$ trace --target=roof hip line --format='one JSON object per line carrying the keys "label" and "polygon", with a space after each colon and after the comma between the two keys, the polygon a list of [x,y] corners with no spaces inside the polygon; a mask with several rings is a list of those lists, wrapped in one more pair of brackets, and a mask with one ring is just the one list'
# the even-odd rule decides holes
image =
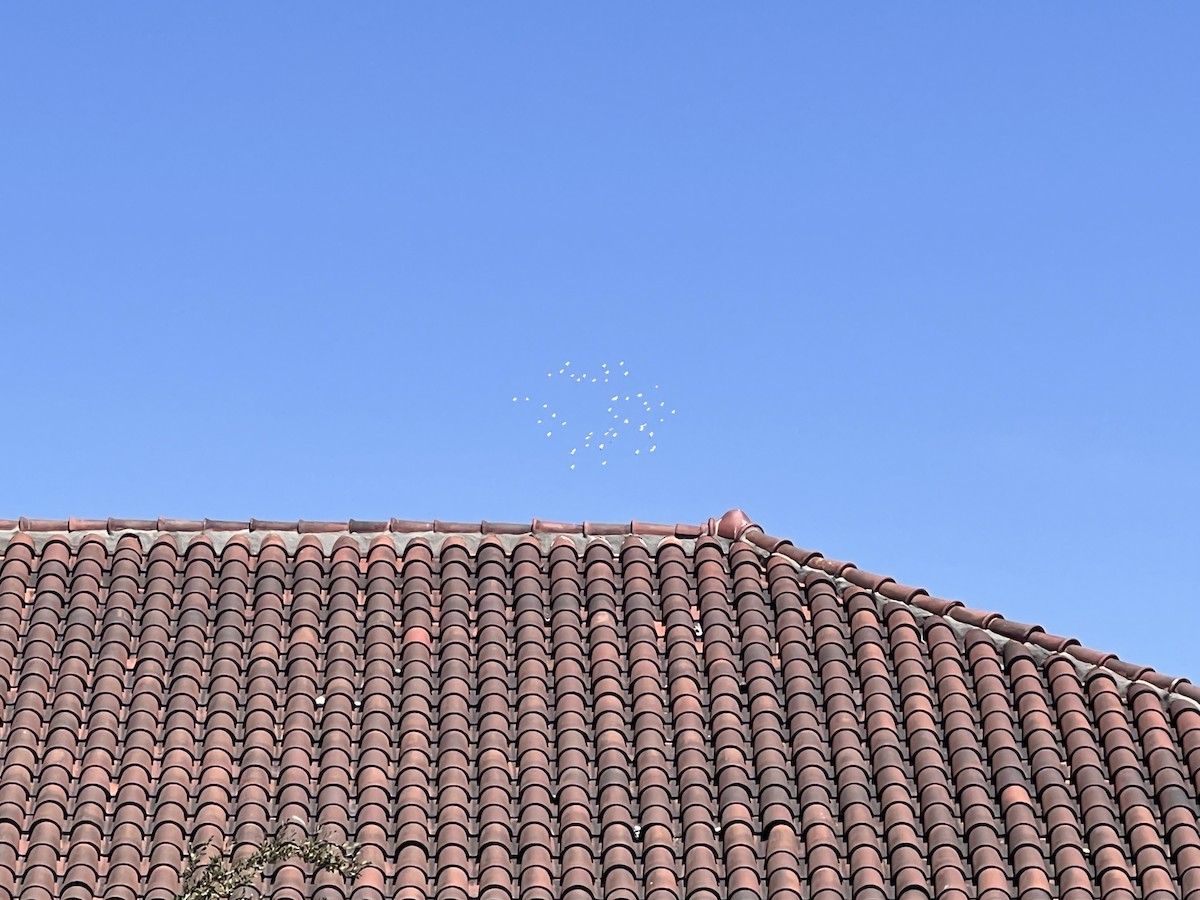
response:
{"label": "roof hip line", "polygon": [[1200,704],[1200,688],[1185,677],[1174,677],[1143,666],[1121,660],[1116,654],[1102,652],[1082,645],[1077,639],[1050,634],[1040,625],[1030,625],[1006,619],[999,613],[981,611],[968,607],[960,601],[933,596],[926,589],[899,584],[895,579],[860,569],[853,563],[826,558],[821,553],[796,547],[791,541],[767,534],[740,509],[731,509],[718,520],[710,520],[711,533],[733,540],[745,541],[771,554],[780,554],[804,567],[817,570],[893,601],[910,604],[928,613],[989,631],[1005,638],[1027,644],[1051,653],[1060,653],[1133,682],[1143,682],[1163,691],[1175,693]]}

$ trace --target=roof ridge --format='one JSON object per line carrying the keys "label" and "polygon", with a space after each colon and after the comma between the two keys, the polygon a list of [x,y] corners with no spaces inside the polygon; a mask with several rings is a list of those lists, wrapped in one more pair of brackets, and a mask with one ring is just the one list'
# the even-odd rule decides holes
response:
{"label": "roof ridge", "polygon": [[0,531],[39,532],[101,532],[113,534],[129,531],[154,531],[179,533],[228,532],[276,532],[308,534],[345,532],[351,534],[428,532],[454,534],[578,534],[586,536],[643,535],[691,538],[717,534],[718,520],[710,519],[704,524],[668,524],[633,521],[618,523],[568,523],[534,518],[528,523],[492,522],[485,520],[477,522],[427,521],[392,518],[387,520],[260,520],[173,519],[169,518],[145,519],[108,518],[104,519],[45,519],[21,517],[17,519],[0,519]]}
{"label": "roof ridge", "polygon": [[1078,639],[1049,634],[1043,626],[1006,619],[1002,614],[974,609],[959,601],[934,596],[924,588],[900,584],[893,578],[861,569],[853,563],[831,559],[818,552],[796,547],[791,541],[770,535],[737,508],[726,513],[719,522],[717,533],[732,540],[743,540],[769,553],[778,553],[802,566],[820,571],[891,600],[909,604],[928,613],[959,623],[979,628],[1009,640],[1015,640],[1050,653],[1064,654],[1083,664],[1106,670],[1128,681],[1145,683],[1159,690],[1177,694],[1200,703],[1200,688],[1185,677],[1174,677],[1157,671],[1152,667],[1139,665],[1122,660],[1116,655],[1084,646]]}

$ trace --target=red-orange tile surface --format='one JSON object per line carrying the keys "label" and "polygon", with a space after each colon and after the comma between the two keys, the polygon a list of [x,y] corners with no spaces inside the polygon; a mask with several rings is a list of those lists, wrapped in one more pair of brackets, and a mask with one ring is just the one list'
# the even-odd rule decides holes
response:
{"label": "red-orange tile surface", "polygon": [[0,898],[172,898],[187,845],[213,838],[244,854],[280,824],[298,817],[336,841],[357,840],[372,867],[350,885],[287,862],[268,873],[263,893],[278,898],[701,898],[1200,898],[1200,692],[1182,680],[795,547],[733,511],[701,525],[381,522],[0,521]]}

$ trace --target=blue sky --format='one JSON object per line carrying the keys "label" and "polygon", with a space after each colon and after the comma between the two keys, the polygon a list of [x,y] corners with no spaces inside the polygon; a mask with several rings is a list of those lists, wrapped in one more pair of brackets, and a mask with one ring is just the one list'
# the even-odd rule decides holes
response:
{"label": "blue sky", "polygon": [[[626,520],[699,521],[740,505],[770,533],[1175,673],[1198,677],[1200,428],[1197,423],[1200,169],[1200,8],[1194,5],[708,4],[203,4],[8,5],[0,9],[0,330],[5,355],[2,515]],[[563,435],[548,439],[510,397],[545,390],[545,372],[569,360],[582,367],[620,360],[680,410],[655,452],[569,470]]]}

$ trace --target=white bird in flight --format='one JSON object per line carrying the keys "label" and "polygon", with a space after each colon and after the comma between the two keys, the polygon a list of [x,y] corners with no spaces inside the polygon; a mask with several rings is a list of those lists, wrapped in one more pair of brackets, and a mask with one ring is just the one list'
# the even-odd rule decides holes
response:
{"label": "white bird in flight", "polygon": [[[615,424],[605,429],[597,448],[602,455],[609,449],[617,450],[619,437],[618,425],[637,425],[637,432],[650,440],[649,446],[644,445],[634,448],[632,455],[640,457],[642,450],[657,451],[656,432],[649,427],[653,420],[649,418],[639,423],[626,416],[618,406],[636,399],[645,413],[651,413],[653,395],[647,387],[624,395],[616,394],[610,396],[607,410]],[[583,384],[607,384],[609,377],[619,371],[625,377],[632,377],[632,370],[624,368],[626,364],[623,359],[613,368],[606,362],[600,364],[600,372],[596,377],[581,369],[572,372],[572,360],[562,362],[558,375],[567,374],[573,382]],[[545,401],[542,405],[542,418],[537,419],[537,425],[565,428],[569,425],[566,416],[560,417],[557,411],[550,411],[550,403]],[[568,445],[570,457],[580,456],[580,450],[590,449],[596,431],[589,431],[572,446]],[[665,423],[665,415],[677,415],[677,409],[667,409],[665,401],[659,401],[659,423]],[[587,414],[582,404],[580,410],[570,409],[575,415]],[[580,460],[569,460],[569,469],[574,470]],[[544,432],[547,439],[553,439],[553,429]],[[515,403],[522,399],[521,395],[514,395],[511,401]],[[554,370],[547,370],[547,378],[554,378]],[[658,392],[662,386],[654,383],[652,391]],[[607,459],[601,459],[601,465],[607,465]],[[526,396],[523,401],[529,402],[531,398]]]}

